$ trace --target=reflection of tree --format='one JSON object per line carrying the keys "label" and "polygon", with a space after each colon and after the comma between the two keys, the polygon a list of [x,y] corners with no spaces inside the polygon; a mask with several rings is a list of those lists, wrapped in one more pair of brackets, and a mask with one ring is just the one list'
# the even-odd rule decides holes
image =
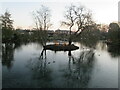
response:
{"label": "reflection of tree", "polygon": [[17,47],[17,49],[21,47],[20,46],[23,44],[19,42],[20,43],[16,42],[18,43],[4,43],[2,46],[2,65],[5,65],[9,68],[11,68],[13,63],[12,63],[14,59],[14,51]]}
{"label": "reflection of tree", "polygon": [[108,51],[111,55],[112,57],[116,57],[120,56],[120,49],[119,45],[108,45]]}
{"label": "reflection of tree", "polygon": [[45,61],[46,59],[46,51],[47,50],[43,49],[40,55],[40,58],[38,59],[43,59],[45,56]]}
{"label": "reflection of tree", "polygon": [[106,43],[100,42],[96,45],[96,47],[97,49],[105,51],[107,50],[107,46]]}
{"label": "reflection of tree", "polygon": [[4,65],[8,67],[9,68],[13,67],[12,66],[12,62],[14,59],[14,48],[13,44],[9,44],[7,43],[3,46],[2,47],[2,65]]}
{"label": "reflection of tree", "polygon": [[89,47],[90,48],[95,48],[98,42],[98,40],[95,40],[91,39],[93,40],[87,39],[86,40],[82,40],[79,42],[85,46]]}
{"label": "reflection of tree", "polygon": [[[65,71],[64,76],[66,80],[65,85],[64,83],[65,87],[70,87],[74,88],[79,87],[77,88],[87,87],[88,84],[90,79],[93,66],[94,60],[94,54],[93,50],[89,50],[91,51],[85,51],[81,52],[80,56],[77,58],[73,57],[72,55],[70,56],[69,57],[68,69],[66,70]],[[73,62],[74,63],[71,63],[71,59]]]}
{"label": "reflection of tree", "polygon": [[32,59],[28,62],[28,66],[32,71],[33,75],[33,79],[37,81],[40,87],[44,88],[47,87],[52,87],[51,83],[50,83],[52,79],[50,76],[51,70],[47,67],[48,63],[47,64],[46,50],[43,49],[39,58],[39,59],[34,60]]}
{"label": "reflection of tree", "polygon": [[19,49],[22,44],[23,43],[18,42],[20,43],[15,43],[14,49]]}

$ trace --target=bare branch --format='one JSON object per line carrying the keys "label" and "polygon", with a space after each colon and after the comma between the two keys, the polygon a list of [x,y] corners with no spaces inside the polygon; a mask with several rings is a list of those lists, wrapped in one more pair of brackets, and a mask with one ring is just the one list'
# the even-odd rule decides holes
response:
{"label": "bare branch", "polygon": [[37,13],[34,13],[34,15],[35,23],[38,29],[41,30],[48,30],[48,29],[52,24],[50,22],[50,16],[51,16],[49,8],[42,5],[40,9],[35,12]]}

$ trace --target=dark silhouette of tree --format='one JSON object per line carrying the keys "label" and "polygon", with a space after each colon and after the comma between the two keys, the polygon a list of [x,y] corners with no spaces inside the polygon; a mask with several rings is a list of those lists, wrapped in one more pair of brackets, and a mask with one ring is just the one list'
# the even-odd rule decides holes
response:
{"label": "dark silhouette of tree", "polygon": [[95,48],[99,39],[100,39],[100,30],[97,29],[96,25],[92,25],[88,27],[84,29],[85,30],[81,32],[83,33],[78,34],[78,39],[77,37],[78,41],[80,41],[80,43],[90,48]]}
{"label": "dark silhouette of tree", "polygon": [[[45,87],[49,88],[54,87],[51,82],[53,81],[51,80],[53,80],[51,76],[52,70],[49,68],[47,62],[48,64],[48,61],[46,55],[46,51],[43,49],[39,58],[39,59],[34,60],[36,59],[30,59],[28,62],[28,68],[31,70],[32,74],[32,79],[37,80],[38,84],[38,86],[42,88],[47,88]],[[45,57],[44,55],[45,53]]]}
{"label": "dark silhouette of tree", "polygon": [[111,56],[114,57],[119,57],[120,55],[120,49],[119,45],[111,46],[113,45],[106,45],[109,47],[107,49]]}
{"label": "dark silhouette of tree", "polygon": [[90,28],[88,27],[95,24],[92,19],[92,13],[85,8],[80,6],[78,8],[77,6],[75,10],[74,8],[74,12],[77,18],[76,20],[77,30],[75,33],[76,35],[79,31],[80,34],[85,28]]}
{"label": "dark silhouette of tree", "polygon": [[49,8],[45,6],[41,5],[41,8],[35,12],[33,12],[34,22],[35,20],[36,28],[39,30],[48,30],[48,29],[52,24],[50,22],[50,18],[51,16]]}
{"label": "dark silhouette of tree", "polygon": [[4,28],[7,29],[13,29],[12,23],[13,25],[13,20],[11,20],[11,14],[7,11],[3,14],[5,15],[1,15],[2,27],[3,30]]}
{"label": "dark silhouette of tree", "polygon": [[72,40],[71,39],[71,30],[73,26],[74,26],[78,27],[76,28],[76,32],[73,34],[76,35],[79,33],[79,34],[82,33],[83,30],[91,25],[95,24],[94,23],[92,19],[92,15],[90,11],[89,11],[85,8],[81,6],[77,6],[71,5],[71,6],[67,8],[66,12],[65,17],[67,20],[62,22],[62,24],[69,26],[70,32],[69,44],[71,44]]}
{"label": "dark silhouette of tree", "polygon": [[13,20],[11,18],[11,14],[7,11],[2,15],[0,16],[0,20],[2,24],[2,38],[4,43],[4,41],[7,42],[12,39],[13,30],[12,32],[13,28]]}
{"label": "dark silhouette of tree", "polygon": [[63,25],[65,25],[69,26],[70,33],[69,42],[69,46],[71,43],[71,30],[75,23],[75,21],[77,18],[74,13],[74,11],[73,11],[75,7],[72,5],[71,6],[67,8],[66,12],[65,17],[67,20],[67,22],[65,21],[62,22]]}
{"label": "dark silhouette of tree", "polygon": [[10,44],[6,43],[5,46],[2,46],[2,65],[7,67],[9,69],[12,67],[14,59],[14,48],[13,44]]}
{"label": "dark silhouette of tree", "polygon": [[63,77],[64,77],[66,82],[64,82],[64,86],[62,87],[77,88],[75,87],[80,88],[87,88],[88,86],[88,84],[91,78],[91,74],[94,66],[95,61],[94,56],[94,51],[92,50],[88,51],[85,51],[81,52],[79,57],[75,58],[77,57],[74,57],[70,51],[68,52],[69,60],[67,68],[64,70],[62,71],[64,72]]}
{"label": "dark silhouette of tree", "polygon": [[109,27],[108,36],[108,40],[113,43],[119,43],[120,39],[120,28],[118,24],[116,23],[110,23]]}
{"label": "dark silhouette of tree", "polygon": [[45,6],[41,5],[41,8],[38,10],[33,12],[33,15],[36,27],[37,33],[36,35],[38,38],[43,44],[44,47],[46,44],[47,38],[47,34],[46,30],[48,30],[48,29],[52,24],[50,22],[50,18],[51,16],[49,8]]}

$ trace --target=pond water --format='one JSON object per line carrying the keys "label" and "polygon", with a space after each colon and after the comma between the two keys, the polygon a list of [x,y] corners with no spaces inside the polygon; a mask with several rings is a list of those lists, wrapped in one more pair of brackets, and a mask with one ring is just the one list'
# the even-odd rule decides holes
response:
{"label": "pond water", "polygon": [[[118,59],[120,55],[117,51],[119,47],[113,47],[109,46],[102,42],[97,43],[97,45],[93,47],[95,48],[90,48],[80,43],[76,42],[74,42],[75,45],[79,47],[79,49],[74,51],[53,51],[49,50],[43,51],[42,55],[41,53],[43,49],[42,45],[39,43],[32,43],[22,44],[18,46],[11,44],[13,45],[6,45],[8,46],[3,45],[2,54],[3,52],[2,59],[2,87],[5,88],[118,88]],[[49,44],[53,42],[50,42],[46,44]],[[71,54],[71,55],[68,54],[72,53]]]}

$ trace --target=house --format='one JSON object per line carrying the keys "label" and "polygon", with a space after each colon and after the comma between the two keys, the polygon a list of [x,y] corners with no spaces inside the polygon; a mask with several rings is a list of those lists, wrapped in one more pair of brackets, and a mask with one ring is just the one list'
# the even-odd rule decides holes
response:
{"label": "house", "polygon": [[69,30],[62,30],[58,29],[54,32],[57,34],[69,34]]}
{"label": "house", "polygon": [[24,30],[20,29],[16,29],[16,32],[20,34],[31,34],[31,31],[26,29]]}
{"label": "house", "polygon": [[51,37],[54,35],[54,31],[52,30],[47,30],[48,36]]}

